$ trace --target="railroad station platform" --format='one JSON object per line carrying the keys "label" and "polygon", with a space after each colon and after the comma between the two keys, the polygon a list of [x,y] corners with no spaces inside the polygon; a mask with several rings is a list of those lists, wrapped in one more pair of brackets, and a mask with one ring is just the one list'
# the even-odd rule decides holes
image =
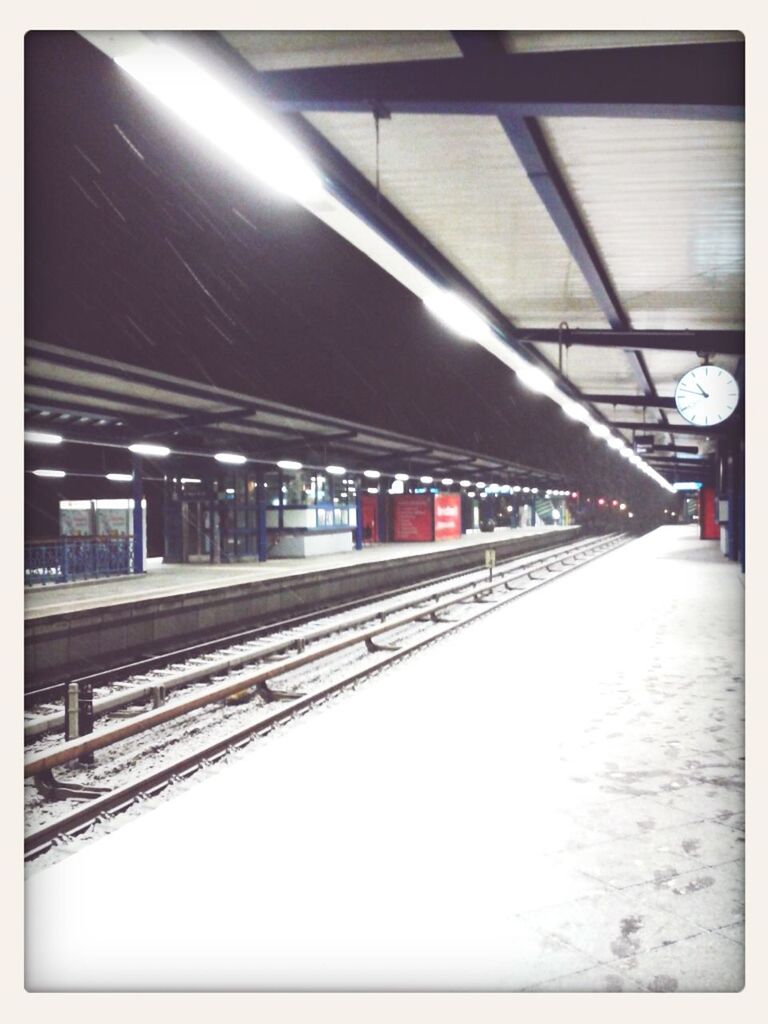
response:
{"label": "railroad station platform", "polygon": [[222,565],[201,564],[156,566],[141,576],[69,584],[52,584],[25,592],[25,655],[27,686],[38,686],[184,646],[280,619],[484,564],[484,550],[492,548],[500,559],[541,549],[579,537],[581,527],[549,527],[500,528],[490,533],[468,533],[460,538],[429,543],[387,543],[338,554]]}
{"label": "railroad station platform", "polygon": [[30,990],[341,991],[736,992],[744,980],[744,769],[743,588],[737,566],[723,559],[716,542],[700,541],[693,527],[658,529],[462,629],[256,741],[230,760],[124,815],[124,821],[71,844],[63,860],[31,865],[27,886],[27,986]]}

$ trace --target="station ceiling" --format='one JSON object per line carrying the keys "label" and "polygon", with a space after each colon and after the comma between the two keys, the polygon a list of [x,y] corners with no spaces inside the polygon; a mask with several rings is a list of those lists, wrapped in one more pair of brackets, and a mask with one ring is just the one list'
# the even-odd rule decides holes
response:
{"label": "station ceiling", "polygon": [[[739,372],[744,343],[744,203],[743,40],[737,32],[237,32],[172,34],[174,43],[206,61],[239,89],[263,101],[376,228],[504,327],[512,344],[550,367],[630,442],[636,428],[668,447],[658,466],[707,457],[715,435],[693,431],[672,407],[675,382],[705,354],[715,363]],[[214,158],[162,115],[95,48],[73,33],[32,33],[27,37],[28,133],[28,335],[179,374],[182,365],[211,383],[327,412],[557,471],[589,462],[596,472],[614,471],[591,438],[577,444],[573,428],[546,414],[547,400],[527,394],[489,354],[450,340],[406,290],[304,211],[266,197],[236,174],[222,174]]]}

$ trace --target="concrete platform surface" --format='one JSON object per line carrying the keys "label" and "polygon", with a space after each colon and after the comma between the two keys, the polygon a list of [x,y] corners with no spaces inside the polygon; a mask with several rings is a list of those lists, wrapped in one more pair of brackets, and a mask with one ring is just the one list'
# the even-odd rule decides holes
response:
{"label": "concrete platform surface", "polygon": [[227,763],[171,791],[57,854],[60,859],[34,864],[27,882],[27,987],[32,990],[363,990],[603,992],[735,992],[744,980],[744,792],[743,591],[736,566],[723,559],[715,542],[699,541],[694,528],[663,527],[451,635],[251,745]]}

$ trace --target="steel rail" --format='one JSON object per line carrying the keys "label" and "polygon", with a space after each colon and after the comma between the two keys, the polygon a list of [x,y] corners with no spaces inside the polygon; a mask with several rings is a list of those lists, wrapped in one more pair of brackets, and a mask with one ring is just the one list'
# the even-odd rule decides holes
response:
{"label": "steel rail", "polygon": [[[113,726],[98,733],[72,739],[45,753],[25,758],[24,777],[32,777],[105,747],[206,706],[270,681],[280,675],[320,660],[360,643],[370,646],[380,635],[396,630],[421,618],[424,614],[423,606],[414,610],[411,602],[411,611],[326,644],[319,649],[300,653],[275,665],[268,665],[243,678],[207,688],[205,692],[174,704],[156,708],[138,715],[129,721]],[[463,594],[439,600],[430,609],[430,614],[434,615],[469,599],[475,599],[507,585],[508,579],[500,578],[495,581],[475,588],[471,595]],[[615,535],[608,540],[603,539],[595,543],[593,551],[616,544]],[[519,570],[519,576],[529,575],[542,566],[535,566]]]}
{"label": "steel rail", "polygon": [[[167,691],[179,688],[215,675],[226,674],[247,664],[277,655],[296,647],[302,650],[307,643],[312,643],[349,628],[391,615],[400,610],[438,599],[441,587],[444,594],[481,585],[482,580],[468,580],[457,587],[449,587],[450,580],[482,573],[483,569],[472,569],[426,585],[418,584],[409,588],[400,588],[399,593],[411,593],[414,597],[384,609],[372,610],[362,615],[344,622],[331,622],[314,630],[279,639],[265,646],[235,653],[225,653],[225,641],[218,645],[223,654],[215,661],[180,669],[175,675],[155,682],[144,682],[132,688],[94,701],[93,706],[94,717],[100,717],[116,709],[147,700],[151,695],[154,687],[160,685]],[[499,576],[526,572],[529,565],[539,566],[571,556],[595,543],[594,537],[544,551],[505,561]],[[25,723],[24,731],[25,741],[31,741],[38,737],[64,728],[66,716],[64,712],[53,712]],[[432,587],[432,593],[417,594]]]}
{"label": "steel rail", "polygon": [[[209,653],[225,645],[232,645],[283,629],[291,628],[317,619],[320,612],[331,616],[369,603],[372,599],[385,600],[410,591],[416,586],[431,586],[477,572],[476,567],[426,578],[420,582],[369,595],[336,605],[329,605],[287,619],[270,622],[233,634],[204,641],[171,651],[149,656],[123,665],[80,676],[69,676],[56,683],[25,691],[25,705],[63,697],[68,683],[89,684],[93,686],[108,685],[128,676],[147,672],[164,667],[169,664]],[[528,556],[524,554],[511,553],[499,561],[500,565]],[[594,537],[564,543],[588,543]],[[544,551],[558,550],[557,545]],[[530,557],[540,552],[530,552]]]}
{"label": "steel rail", "polygon": [[68,840],[90,828],[95,824],[129,808],[138,800],[156,795],[168,786],[183,779],[245,745],[255,736],[269,731],[283,722],[308,709],[374,672],[449,633],[455,631],[530,591],[555,580],[627,542],[628,536],[620,533],[594,545],[590,555],[541,580],[536,587],[514,592],[502,600],[474,610],[472,615],[464,619],[441,623],[440,627],[411,640],[394,650],[386,651],[374,665],[360,666],[349,669],[333,682],[310,695],[299,697],[288,706],[219,739],[144,777],[90,802],[81,808],[25,837],[25,860],[30,861],[47,852],[57,841]]}
{"label": "steel rail", "polygon": [[[125,677],[126,668],[135,667],[137,674],[164,668],[175,662],[188,661],[209,653],[224,652],[227,648],[299,627],[319,618],[327,618],[375,601],[380,603],[398,596],[432,588],[436,590],[452,581],[464,579],[482,572],[483,568],[474,568],[390,591],[358,601],[345,603],[279,623],[211,641],[167,655],[160,656],[117,669],[118,676],[108,681],[114,683]],[[301,643],[309,642],[348,627],[348,623],[336,623],[290,638],[285,638],[266,647],[239,654],[223,654],[218,661],[191,669],[180,670],[178,679],[161,680],[166,689],[173,689],[221,672],[228,672],[242,664],[275,654]],[[502,560],[500,571],[508,572],[531,561],[537,563],[548,560],[556,553],[577,550],[594,542],[593,537],[537,552]],[[146,699],[151,693],[152,683],[144,683],[134,689],[94,701],[94,713],[98,715]],[[25,740],[62,728],[65,716],[61,711],[32,720],[25,725]],[[410,605],[410,600],[391,608],[372,612],[356,620],[362,622]],[[93,675],[73,681],[93,685]],[[60,696],[66,692],[66,684],[55,684]],[[433,595],[425,594],[421,600],[431,600]],[[476,585],[467,580],[466,586]],[[110,674],[107,669],[100,677]],[[108,685],[106,677],[101,684]]]}

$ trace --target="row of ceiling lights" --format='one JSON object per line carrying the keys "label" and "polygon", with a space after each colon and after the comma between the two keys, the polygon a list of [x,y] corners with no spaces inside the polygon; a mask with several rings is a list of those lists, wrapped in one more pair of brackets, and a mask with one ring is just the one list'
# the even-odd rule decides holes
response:
{"label": "row of ceiling lights", "polygon": [[202,67],[167,44],[155,42],[140,33],[128,32],[113,34],[85,32],[86,36],[167,107],[235,162],[274,189],[295,199],[355,245],[422,299],[428,309],[455,333],[481,345],[513,370],[526,387],[553,400],[567,416],[585,425],[593,436],[601,440],[661,486],[672,492],[673,486],[642,459],[602,422],[594,417],[587,408],[566,394],[551,376],[511,347],[503,332],[458,295],[438,285],[337,197],[329,188],[310,160],[278,131],[267,110],[259,112],[255,102],[245,104]]}
{"label": "row of ceiling lights", "polygon": [[[489,494],[502,493],[526,493],[539,494],[539,488],[530,486],[488,484],[483,481],[474,483],[467,478],[458,481],[458,485],[464,489],[474,487]],[[156,458],[163,458],[171,454],[171,449],[166,446],[141,443],[126,446],[130,452],[137,455]],[[24,437],[27,442],[54,446],[62,443],[65,439],[60,435],[30,431],[26,431]],[[247,457],[237,453],[221,452],[213,454],[214,459],[223,464],[242,465],[249,461]],[[301,471],[304,467],[302,463],[294,460],[279,460],[275,464],[279,469],[287,471]],[[66,476],[66,471],[51,469],[36,469],[33,474],[40,477],[62,478]],[[327,465],[324,470],[330,475],[342,476],[349,471],[345,467],[338,465]],[[132,474],[108,473],[105,478],[117,482],[133,480]],[[546,492],[547,496],[568,496],[577,497],[577,492],[549,488]],[[383,475],[380,471],[373,469],[364,469],[361,474],[367,479],[378,480]],[[390,474],[394,480],[404,483],[412,479],[409,474],[401,473]],[[432,476],[424,475],[418,478],[420,483],[427,485],[433,484],[436,480]],[[442,486],[451,486],[457,483],[453,478],[445,477],[440,479]],[[181,483],[199,483],[198,478],[181,478]]]}

